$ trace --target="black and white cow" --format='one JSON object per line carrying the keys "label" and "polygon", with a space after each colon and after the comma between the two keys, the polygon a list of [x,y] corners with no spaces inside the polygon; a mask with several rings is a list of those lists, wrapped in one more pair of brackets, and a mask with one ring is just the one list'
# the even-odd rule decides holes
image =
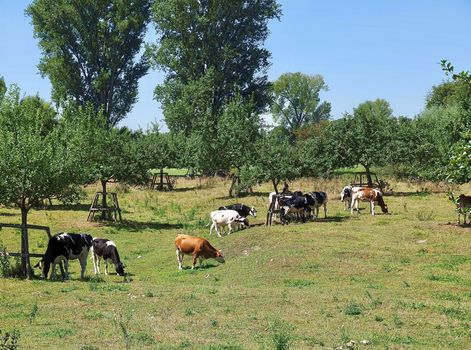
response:
{"label": "black and white cow", "polygon": [[279,204],[280,208],[280,219],[282,223],[286,223],[287,221],[286,215],[291,213],[295,213],[300,215],[303,222],[305,222],[305,215],[310,212],[310,208],[305,196],[295,196],[291,197],[278,197]]}
{"label": "black and white cow", "polygon": [[320,206],[324,206],[324,210],[325,218],[327,218],[327,204],[328,200],[327,195],[325,192],[312,192],[305,195],[308,204],[313,211],[313,216],[317,218],[319,214],[319,208]]}
{"label": "black and white cow", "polygon": [[346,185],[342,190],[340,194],[340,199],[343,203],[344,201],[344,210],[350,209],[351,208],[352,190],[352,186],[350,185]]}
{"label": "black and white cow", "polygon": [[119,276],[124,276],[124,266],[120,260],[119,254],[116,246],[114,242],[110,240],[101,238],[94,238],[92,244],[92,256],[94,267],[94,271],[96,275],[100,273],[99,267],[100,261],[103,258],[105,265],[105,274],[108,275],[108,262],[114,263],[116,271]]}
{"label": "black and white cow", "polygon": [[233,204],[225,206],[219,207],[218,211],[219,210],[234,210],[238,212],[240,216],[241,216],[245,218],[249,215],[253,215],[251,216],[256,217],[257,213],[256,209],[253,207],[245,206],[247,205],[236,203],[238,204]]}
{"label": "black and white cow", "polygon": [[87,259],[89,251],[92,245],[92,236],[88,234],[58,233],[50,239],[45,253],[42,259],[34,266],[35,268],[39,267],[41,269],[43,278],[47,278],[52,263],[52,272],[50,277],[52,280],[55,276],[55,266],[63,261],[64,263],[65,275],[61,265],[61,272],[63,280],[68,277],[68,260],[79,259],[81,267],[81,278],[83,279],[87,263]]}

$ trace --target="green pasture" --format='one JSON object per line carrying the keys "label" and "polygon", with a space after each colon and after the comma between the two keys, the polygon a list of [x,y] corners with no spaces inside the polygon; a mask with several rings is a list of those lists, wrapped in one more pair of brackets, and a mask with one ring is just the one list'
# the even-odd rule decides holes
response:
{"label": "green pasture", "polygon": [[[445,186],[389,182],[395,195],[384,198],[392,214],[372,217],[363,203],[361,213],[350,216],[337,197],[343,185],[341,180],[304,180],[293,183],[292,189],[328,191],[328,218],[302,224],[264,226],[270,184],[254,188],[254,194],[235,200],[226,197],[230,182],[217,178],[179,179],[175,191],[160,192],[116,186],[125,222],[90,223],[86,221],[89,204],[97,187],[87,187],[88,198],[78,205],[66,206],[55,204],[52,208],[31,211],[29,223],[51,226],[52,231],[86,232],[115,241],[128,273],[127,279],[114,275],[94,277],[90,259],[85,280],[80,280],[78,261],[70,262],[71,278],[67,282],[0,278],[0,329],[3,333],[18,330],[20,349],[149,349],[202,349],[206,350],[265,349],[334,349],[354,340],[358,349],[471,349],[471,267],[470,228],[456,225],[454,206],[447,198]],[[201,269],[178,271],[173,239],[180,233],[202,236],[224,252],[227,263],[221,264],[209,259]],[[259,216],[249,219],[252,227],[221,238],[209,236],[208,213],[221,205],[240,202],[257,207]],[[11,228],[0,230],[0,244],[10,251],[19,251],[20,234]],[[47,244],[44,233],[31,230],[31,250],[43,254]],[[21,218],[17,209],[0,207],[0,223],[19,223]],[[190,266],[190,257],[185,257],[184,266]]]}

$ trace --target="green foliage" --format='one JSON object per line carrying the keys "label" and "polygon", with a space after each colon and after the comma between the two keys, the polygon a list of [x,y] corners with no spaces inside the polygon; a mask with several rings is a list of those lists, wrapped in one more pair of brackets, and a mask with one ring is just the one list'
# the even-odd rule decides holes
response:
{"label": "green foliage", "polygon": [[279,320],[275,320],[274,322],[270,323],[270,328],[272,335],[272,339],[275,350],[286,350],[290,349],[290,346],[293,340],[292,332],[293,328],[290,324]]}
{"label": "green foliage", "polygon": [[79,136],[66,124],[59,126],[55,120],[52,111],[48,105],[34,97],[26,103],[20,101],[18,88],[12,86],[0,105],[0,160],[0,173],[2,173],[2,182],[0,182],[0,203],[9,204],[14,203],[27,210],[34,203],[41,199],[60,194],[63,189],[69,185],[80,181],[80,173],[77,168],[80,151],[74,147]]}
{"label": "green foliage", "polygon": [[31,17],[35,37],[39,39],[39,45],[43,53],[39,66],[41,74],[49,77],[52,85],[52,96],[55,101],[61,103],[71,98],[80,105],[91,103],[96,111],[102,109],[105,116],[107,128],[116,125],[130,110],[137,97],[138,80],[148,71],[148,64],[145,58],[135,61],[135,57],[139,54],[149,19],[150,0],[127,1],[113,0],[86,0],[82,1],[60,0],[34,0],[25,11]]}
{"label": "green foliage", "polygon": [[148,51],[153,62],[167,73],[164,83],[156,88],[155,97],[162,105],[166,122],[170,130],[190,132],[199,123],[215,123],[227,99],[234,97],[237,90],[246,101],[252,99],[257,110],[262,110],[268,102],[268,84],[266,70],[269,65],[270,52],[261,47],[269,33],[267,24],[269,20],[281,16],[280,8],[275,0],[266,0],[251,2],[241,0],[229,1],[164,0],[154,2],[152,17],[159,39],[159,44],[153,45]]}
{"label": "green foliage", "polygon": [[[184,154],[189,163],[184,166],[211,173],[223,167],[229,160],[214,156],[221,154],[218,141],[214,137],[223,135],[222,144],[233,137],[238,130],[230,128],[230,119],[236,114],[241,118],[250,118],[248,128],[259,121],[254,115],[264,110],[269,100],[269,84],[266,71],[269,64],[270,53],[262,46],[268,35],[268,21],[280,15],[280,10],[276,0],[265,0],[254,2],[248,2],[240,0],[228,1],[165,0],[155,2],[153,6],[153,20],[160,42],[149,47],[147,53],[154,64],[167,72],[164,82],[155,88],[155,98],[161,103],[166,123],[173,134],[184,134],[187,138]],[[241,110],[250,108],[250,114]],[[231,134],[226,134],[226,130],[231,130]]]}
{"label": "green foliage", "polygon": [[362,312],[362,310],[359,304],[353,301],[350,301],[343,312],[347,315],[360,315]]}
{"label": "green foliage", "polygon": [[279,191],[277,187],[280,181],[294,179],[299,176],[302,167],[299,165],[297,148],[286,138],[280,137],[273,132],[260,138],[256,143],[256,149],[257,151],[254,163],[241,169],[241,177],[260,183],[268,181],[272,181],[275,191]]}
{"label": "green foliage", "polygon": [[7,87],[6,89],[6,84],[3,77],[0,76],[0,101],[6,93]]}
{"label": "green foliage", "polygon": [[447,177],[450,181],[461,184],[466,183],[471,181],[471,130],[463,134],[463,139],[456,143],[453,147],[447,169]]}
{"label": "green foliage", "polygon": [[0,349],[3,350],[15,350],[19,348],[19,346],[18,342],[20,338],[20,332],[16,329],[14,329],[10,332],[5,332],[3,335],[1,329],[0,332]]}
{"label": "green foliage", "polygon": [[331,109],[331,105],[328,101],[320,103],[320,99],[319,95],[321,90],[327,91],[328,87],[321,75],[307,75],[299,73],[287,73],[283,74],[274,82],[272,90],[273,92],[273,100],[271,108],[274,119],[290,131],[293,132],[297,129],[306,125],[329,119]]}

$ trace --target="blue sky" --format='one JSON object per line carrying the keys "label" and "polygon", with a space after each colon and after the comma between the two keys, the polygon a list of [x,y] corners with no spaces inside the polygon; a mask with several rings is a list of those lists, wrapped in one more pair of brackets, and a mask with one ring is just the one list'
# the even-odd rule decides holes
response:
{"label": "blue sky", "polygon": [[[471,70],[471,47],[469,39],[471,32],[471,0],[461,0],[440,1],[434,0],[398,0],[368,1],[333,0],[329,1],[301,0],[279,0],[282,6],[283,14],[281,21],[272,21],[269,25],[271,33],[265,45],[272,53],[272,64],[268,72],[270,80],[275,80],[284,72],[297,72],[322,75],[331,90],[320,95],[322,99],[331,102],[333,118],[340,118],[344,112],[349,112],[361,102],[382,97],[391,103],[395,115],[416,116],[423,108],[426,95],[432,86],[446,79],[438,64],[441,59],[446,58],[454,64],[456,70]],[[24,10],[31,1],[22,0],[0,0],[0,75],[4,76],[7,84],[17,83],[24,94],[38,94],[46,100],[50,100],[50,82],[38,74],[37,65],[41,55],[28,18],[24,16]],[[140,80],[139,100],[122,124],[134,129],[141,127],[145,129],[152,121],[164,126],[163,117],[158,104],[153,99],[153,88],[164,80],[161,72],[153,71]],[[154,37],[150,28],[149,41]]]}

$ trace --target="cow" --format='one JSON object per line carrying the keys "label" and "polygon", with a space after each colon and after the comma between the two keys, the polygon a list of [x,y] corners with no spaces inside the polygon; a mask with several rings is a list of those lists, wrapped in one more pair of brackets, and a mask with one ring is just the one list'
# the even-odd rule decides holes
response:
{"label": "cow", "polygon": [[68,278],[68,260],[78,259],[81,266],[81,279],[83,279],[87,263],[87,259],[89,251],[92,245],[92,236],[88,234],[59,233],[50,238],[44,257],[33,267],[38,268],[42,271],[42,278],[48,279],[47,277],[52,263],[52,272],[50,277],[51,279],[55,278],[55,266],[63,261],[65,269],[65,275],[61,265],[61,274],[63,280]]}
{"label": "cow", "polygon": [[235,204],[219,207],[218,211],[219,210],[234,210],[238,212],[240,216],[241,216],[245,218],[249,215],[251,215],[256,218],[257,213],[256,209],[253,207],[245,206],[247,205],[236,203],[238,204]]}
{"label": "cow", "polygon": [[249,226],[248,220],[244,217],[240,216],[238,212],[234,210],[218,210],[210,212],[210,217],[212,222],[210,230],[210,236],[214,228],[219,237],[221,237],[220,228],[223,228],[227,226],[229,230],[228,234],[231,234],[233,230],[237,229],[240,224],[242,224],[245,226]]}
{"label": "cow", "polygon": [[179,270],[183,270],[182,269],[183,258],[184,254],[192,255],[193,257],[192,269],[194,269],[196,264],[197,259],[199,259],[199,264],[200,268],[203,259],[213,258],[217,261],[221,263],[225,263],[224,257],[221,251],[214,248],[206,239],[199,237],[190,236],[188,235],[180,234],[176,237],[175,242],[176,252]]}
{"label": "cow", "polygon": [[287,221],[286,215],[291,213],[295,213],[300,215],[303,222],[305,222],[305,214],[311,211],[308,203],[306,197],[302,196],[294,196],[292,197],[278,197],[279,204],[280,208],[280,219],[283,224],[288,222]]}
{"label": "cow", "polygon": [[269,195],[268,203],[269,205],[269,210],[270,210],[274,211],[273,215],[273,219],[277,220],[277,210],[278,212],[280,208],[279,206],[279,202],[277,199],[277,193],[275,192],[271,192]]}
{"label": "cow", "polygon": [[310,192],[312,193],[307,193],[305,196],[309,206],[313,212],[313,216],[317,218],[319,214],[319,208],[320,206],[324,206],[324,210],[325,218],[327,218],[327,204],[328,200],[327,195],[325,192]]}
{"label": "cow", "polygon": [[103,258],[105,266],[105,275],[108,275],[108,262],[112,262],[115,266],[116,272],[119,276],[124,276],[124,266],[120,260],[119,254],[116,246],[114,242],[110,240],[102,238],[93,238],[91,250],[94,268],[94,271],[96,275],[100,274],[99,264],[101,259]]}
{"label": "cow", "polygon": [[378,190],[372,188],[364,187],[352,187],[352,196],[351,213],[352,215],[355,207],[358,212],[359,201],[370,201],[370,209],[371,215],[375,215],[374,206],[376,201],[380,206],[384,214],[388,214],[388,208],[384,201],[382,193]]}
{"label": "cow", "polygon": [[350,185],[346,185],[342,190],[340,194],[340,199],[343,203],[344,201],[344,210],[352,209],[351,208],[351,204],[352,190],[352,186]]}
{"label": "cow", "polygon": [[464,217],[464,225],[466,225],[466,222],[467,214],[471,212],[471,196],[463,195],[465,194],[460,194],[457,200],[455,201],[453,194],[454,193],[451,193],[449,198],[456,203],[456,210],[458,214],[458,224],[460,224],[460,216],[463,215]]}

